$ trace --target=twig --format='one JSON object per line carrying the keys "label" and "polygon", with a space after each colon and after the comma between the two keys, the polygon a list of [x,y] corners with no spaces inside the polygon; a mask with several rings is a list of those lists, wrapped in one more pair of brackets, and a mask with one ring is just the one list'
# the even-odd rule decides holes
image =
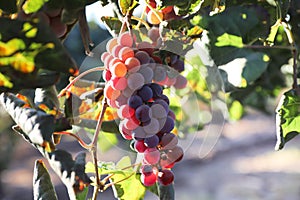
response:
{"label": "twig", "polygon": [[99,134],[100,133],[103,120],[106,108],[108,107],[106,100],[106,98],[104,98],[102,104],[102,109],[99,117],[98,120],[95,132],[93,138],[93,139],[90,145],[92,146],[91,150],[90,150],[92,155],[95,169],[96,183],[97,184],[95,188],[94,187],[93,198],[91,199],[96,200],[97,198],[97,197],[99,189],[103,187],[102,183],[101,183],[98,171],[97,150],[97,142]]}
{"label": "twig", "polygon": [[295,47],[289,46],[285,46],[275,45],[271,46],[257,45],[245,45],[242,47],[252,49],[280,49],[287,50],[291,50],[295,49]]}
{"label": "twig", "polygon": [[59,98],[65,95],[65,94],[70,88],[71,87],[81,78],[86,75],[92,72],[98,71],[102,71],[106,68],[104,67],[97,67],[93,68],[83,72],[83,73],[80,74],[76,77],[63,89],[61,91],[58,95],[57,97]]}
{"label": "twig", "polygon": [[55,132],[52,134],[57,135],[66,135],[74,137],[79,143],[83,148],[87,149],[91,149],[91,146],[85,143],[81,138],[74,134],[66,131],[62,131],[60,132]]}

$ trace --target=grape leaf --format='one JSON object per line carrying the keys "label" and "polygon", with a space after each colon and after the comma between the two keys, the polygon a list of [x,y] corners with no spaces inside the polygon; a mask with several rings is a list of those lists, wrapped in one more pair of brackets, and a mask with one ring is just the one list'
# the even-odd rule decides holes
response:
{"label": "grape leaf", "polygon": [[59,109],[59,101],[57,97],[58,94],[56,89],[55,85],[53,85],[48,87],[42,88],[37,88],[35,91],[35,95],[34,102],[37,106],[43,104],[47,106],[50,110],[57,109]]}
{"label": "grape leaf", "polygon": [[26,0],[22,7],[22,8],[26,14],[28,14],[36,12],[48,1],[50,0]]}
{"label": "grape leaf", "polygon": [[276,109],[276,127],[277,141],[275,149],[278,150],[282,149],[286,143],[299,134],[300,126],[300,98],[299,94],[297,94],[296,90],[293,89],[288,91],[283,94],[278,105]]}
{"label": "grape leaf", "polygon": [[36,110],[32,108],[24,107],[25,102],[19,99],[15,95],[8,93],[2,93],[0,96],[0,102],[16,123],[28,137],[33,144],[43,147],[48,144],[52,144],[52,134],[54,130],[54,116],[45,113],[41,111]]}
{"label": "grape leaf", "polygon": [[129,157],[127,156],[123,157],[116,165],[117,170],[118,169],[127,168],[122,174],[115,174],[115,175],[111,177],[111,181],[115,183],[117,183],[113,185],[113,189],[115,197],[121,200],[125,200],[130,199],[135,200],[139,200],[143,199],[146,191],[146,187],[142,184],[139,177],[133,169],[134,168],[128,168],[128,167],[132,165]]}
{"label": "grape leaf", "polygon": [[[37,20],[29,21],[14,20],[7,18],[0,18],[0,23],[2,27],[0,30],[0,44],[1,48],[0,53],[0,66],[12,67],[8,69],[1,67],[1,73],[5,69],[7,71],[20,71],[24,73],[29,73],[34,74],[38,68],[59,72],[66,73],[72,75],[76,75],[78,71],[75,61],[69,55],[60,42],[53,33],[49,26]],[[18,46],[10,45],[10,43],[14,44],[18,44]]]}
{"label": "grape leaf", "polygon": [[124,16],[130,9],[130,8],[133,4],[134,0],[118,0],[118,4],[121,11]]}
{"label": "grape leaf", "polygon": [[159,191],[159,199],[162,200],[173,200],[175,199],[175,195],[174,188],[173,184],[170,184],[166,186],[159,184],[158,183]]}
{"label": "grape leaf", "polygon": [[103,22],[110,31],[110,32],[115,34],[116,36],[119,33],[122,25],[122,23],[119,19],[114,17],[110,17],[104,16],[105,17],[101,17],[101,21]]}
{"label": "grape leaf", "polygon": [[102,152],[106,152],[107,151],[114,146],[116,146],[118,142],[118,138],[117,138],[116,134],[109,133],[105,132],[101,132],[99,135],[98,139],[98,143],[99,147]]}
{"label": "grape leaf", "polygon": [[52,200],[56,200],[57,198],[57,196],[54,188],[49,174],[43,161],[41,160],[36,160],[35,162],[33,180],[33,192],[34,200],[47,200],[51,199]]}

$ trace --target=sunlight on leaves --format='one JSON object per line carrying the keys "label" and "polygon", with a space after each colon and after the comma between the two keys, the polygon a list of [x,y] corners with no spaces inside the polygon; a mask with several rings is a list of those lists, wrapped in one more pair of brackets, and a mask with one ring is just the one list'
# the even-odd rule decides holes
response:
{"label": "sunlight on leaves", "polygon": [[291,90],[283,94],[276,110],[276,123],[277,143],[275,149],[278,150],[282,149],[286,143],[299,134],[300,126],[300,97],[296,92],[296,90]]}

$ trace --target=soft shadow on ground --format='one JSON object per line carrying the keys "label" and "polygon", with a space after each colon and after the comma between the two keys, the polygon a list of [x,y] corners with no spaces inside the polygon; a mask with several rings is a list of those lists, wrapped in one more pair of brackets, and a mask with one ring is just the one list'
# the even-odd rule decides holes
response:
{"label": "soft shadow on ground", "polygon": [[[299,137],[287,144],[284,150],[278,152],[274,151],[276,141],[274,116],[268,116],[255,111],[250,111],[249,114],[239,121],[234,123],[227,123],[224,127],[222,134],[213,150],[203,159],[199,159],[200,147],[203,144],[205,132],[203,131],[195,135],[189,135],[186,140],[181,141],[182,145],[187,147],[183,161],[174,167],[175,177],[175,181],[176,199],[181,200],[199,199],[206,200],[298,200],[300,196],[300,152]],[[28,144],[20,140],[9,169],[3,172],[1,179],[4,186],[4,194],[0,199],[11,200],[23,200],[32,199],[32,173],[35,160],[40,158],[39,153]],[[51,177],[56,187],[59,199],[65,200],[67,197],[66,190],[56,175],[50,170]],[[98,155],[103,159],[109,161],[112,157],[116,160],[126,153],[118,148],[115,148],[108,153]],[[83,150],[74,140],[64,140],[64,144],[62,147],[75,153]],[[110,190],[104,193],[99,195],[99,199],[113,199],[112,191]],[[151,194],[147,194],[145,199],[150,200],[158,199]]]}

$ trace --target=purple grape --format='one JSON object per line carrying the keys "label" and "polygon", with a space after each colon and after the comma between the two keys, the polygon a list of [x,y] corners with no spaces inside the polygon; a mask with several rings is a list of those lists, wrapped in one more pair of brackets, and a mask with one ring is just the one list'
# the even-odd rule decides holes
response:
{"label": "purple grape", "polygon": [[154,104],[158,104],[162,105],[165,109],[168,114],[169,110],[169,105],[162,99],[156,99],[154,103],[153,102],[153,106]]}
{"label": "purple grape", "polygon": [[159,140],[158,136],[154,135],[150,137],[144,139],[144,143],[146,147],[151,148],[153,148],[157,146],[159,142]]}
{"label": "purple grape", "polygon": [[162,94],[162,87],[159,85],[155,83],[151,83],[153,84],[150,84],[150,88],[152,89],[154,99],[155,98],[160,97]]}
{"label": "purple grape", "polygon": [[168,97],[165,95],[163,94],[159,97],[162,99],[169,105],[170,102]]}
{"label": "purple grape", "polygon": [[184,70],[184,62],[182,60],[178,59],[174,64],[170,64],[172,65],[170,66],[179,72],[185,71]]}
{"label": "purple grape", "polygon": [[140,61],[141,65],[146,64],[148,64],[150,61],[150,56],[144,51],[138,51],[135,55],[136,58]]}
{"label": "purple grape", "polygon": [[160,131],[160,132],[167,133],[171,132],[173,129],[175,125],[175,124],[174,120],[170,117],[168,116],[166,119],[166,120],[163,127]]}
{"label": "purple grape", "polygon": [[136,109],[137,108],[143,104],[143,100],[138,95],[135,95],[131,96],[128,100],[128,105],[132,108]]}
{"label": "purple grape", "polygon": [[139,90],[138,89],[137,95],[141,97],[144,102],[148,102],[153,96],[153,94],[152,90],[149,86],[145,85]]}
{"label": "purple grape", "polygon": [[144,123],[142,122],[146,122],[150,120],[152,116],[151,110],[149,106],[147,105],[142,105],[137,108],[136,109],[135,113],[136,119],[137,119],[141,122]]}

